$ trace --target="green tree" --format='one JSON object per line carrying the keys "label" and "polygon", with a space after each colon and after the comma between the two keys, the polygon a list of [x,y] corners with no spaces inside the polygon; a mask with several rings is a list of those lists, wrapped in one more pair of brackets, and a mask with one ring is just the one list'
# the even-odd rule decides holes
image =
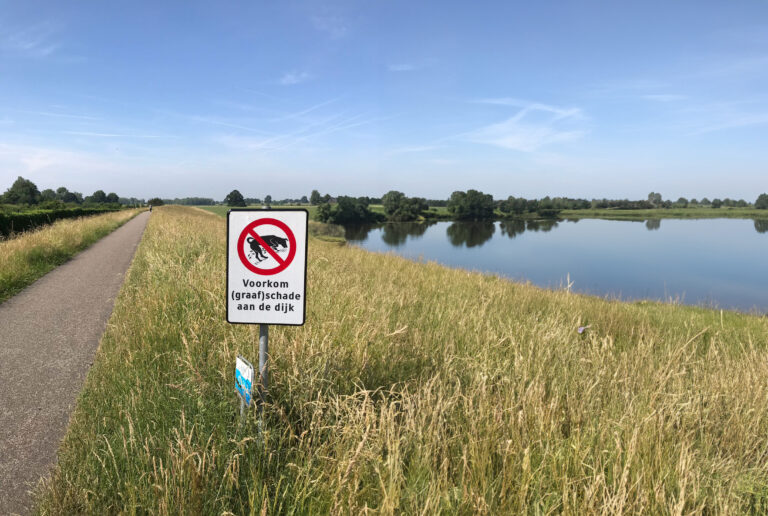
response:
{"label": "green tree", "polygon": [[160,198],[159,197],[155,197],[148,200],[147,203],[149,206],[162,206],[164,205],[164,201]]}
{"label": "green tree", "polygon": [[494,204],[492,196],[476,190],[471,189],[466,192],[460,191],[453,192],[447,204],[448,211],[457,219],[464,220],[480,220],[492,218],[494,213]]}
{"label": "green tree", "polygon": [[37,204],[40,199],[40,193],[37,187],[34,183],[19,176],[10,188],[2,195],[2,202],[10,204]]}
{"label": "green tree", "polygon": [[675,202],[675,206],[684,208],[688,207],[688,203],[689,204],[687,199],[683,197],[681,197]]}
{"label": "green tree", "polygon": [[78,192],[66,192],[63,196],[61,200],[66,203],[78,203],[78,204],[82,203],[82,195],[77,193]]}
{"label": "green tree", "polygon": [[118,203],[119,201],[119,197],[116,193],[112,192],[113,193],[109,193],[106,197],[106,202],[109,203]]}
{"label": "green tree", "polygon": [[242,195],[239,191],[235,189],[228,194],[225,198],[224,201],[228,206],[233,207],[245,207],[246,204]]}
{"label": "green tree", "polygon": [[410,198],[401,192],[397,191],[390,191],[382,197],[381,201],[385,209],[385,213],[390,220],[397,221],[412,221],[418,219],[429,207],[425,199],[416,197]]}
{"label": "green tree", "polygon": [[392,190],[386,193],[382,198],[382,204],[384,208],[385,213],[388,217],[392,217],[400,208],[403,201],[407,197],[401,192]]}
{"label": "green tree", "polygon": [[272,204],[272,196],[270,195],[266,195],[264,199],[264,204],[267,206],[271,206]]}
{"label": "green tree", "polygon": [[768,194],[764,193],[760,194],[755,202],[755,208],[758,209],[768,209]]}
{"label": "green tree", "polygon": [[663,201],[662,199],[662,195],[659,193],[654,192],[650,192],[648,195],[648,202],[652,204],[655,208],[661,206]]}
{"label": "green tree", "polygon": [[308,204],[309,202],[309,201],[306,195],[304,196],[302,196],[299,202],[302,204]]}
{"label": "green tree", "polygon": [[91,203],[103,203],[107,202],[106,200],[107,196],[103,190],[97,190],[90,196],[86,198],[86,202]]}
{"label": "green tree", "polygon": [[716,198],[717,199],[713,199],[711,203],[712,208],[714,208],[716,209],[721,207],[723,203],[720,199]]}
{"label": "green tree", "polygon": [[57,196],[55,192],[51,189],[46,189],[41,192],[40,197],[41,201],[50,201],[57,200]]}
{"label": "green tree", "polygon": [[330,222],[332,214],[332,210],[329,203],[323,203],[318,206],[317,214],[316,216],[318,221],[323,222]]}
{"label": "green tree", "polygon": [[332,206],[328,203],[323,203],[318,206],[317,219],[322,222],[328,222],[338,224],[352,224],[370,222],[379,220],[384,217],[376,214],[369,209],[369,200],[365,197],[361,197],[357,198],[345,196],[339,196],[336,203]]}
{"label": "green tree", "polygon": [[322,198],[318,190],[312,190],[309,201],[311,205],[318,205],[322,202]]}

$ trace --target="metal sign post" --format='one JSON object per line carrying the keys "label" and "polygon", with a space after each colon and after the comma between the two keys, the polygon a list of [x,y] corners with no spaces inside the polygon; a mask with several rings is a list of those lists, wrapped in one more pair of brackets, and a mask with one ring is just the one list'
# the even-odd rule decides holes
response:
{"label": "metal sign post", "polygon": [[268,365],[268,345],[269,327],[265,324],[260,324],[259,349],[259,394],[260,398],[259,411],[260,418],[263,412],[263,406],[266,401],[268,393],[269,363]]}

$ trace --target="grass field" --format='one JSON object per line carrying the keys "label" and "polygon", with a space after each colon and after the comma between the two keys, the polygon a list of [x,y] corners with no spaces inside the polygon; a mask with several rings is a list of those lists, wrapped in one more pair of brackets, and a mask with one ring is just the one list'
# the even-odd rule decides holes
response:
{"label": "grass field", "polygon": [[[273,209],[277,210],[282,209],[299,209],[297,208],[306,209],[309,213],[309,218],[314,221],[317,208],[317,206],[311,206],[304,205],[300,206],[273,206]],[[203,209],[224,217],[231,208],[227,206],[200,206],[199,208]],[[246,207],[248,209],[262,209],[262,205],[254,205]]]}
{"label": "grass field", "polygon": [[768,210],[762,210],[751,208],[735,208],[723,207],[716,209],[699,207],[697,208],[681,208],[638,210],[601,209],[591,210],[564,210],[560,213],[560,217],[575,218],[601,218],[624,219],[639,219],[637,220],[668,218],[768,218]]}
{"label": "grass field", "polygon": [[137,214],[140,210],[128,210],[75,219],[64,219],[37,230],[19,234],[13,238],[0,242],[0,302],[5,301],[42,276],[117,228]]}
{"label": "grass field", "polygon": [[[701,207],[694,208],[655,209],[645,210],[628,210],[608,209],[566,210],[560,211],[559,218],[597,218],[635,220],[681,218],[745,218],[768,219],[768,210],[760,210],[752,208],[733,208],[723,207],[716,209]],[[225,206],[205,206],[201,208],[224,217],[230,208]],[[451,217],[446,207],[435,207],[430,210],[434,213],[434,217],[446,219]],[[310,218],[314,220],[317,210],[317,206],[303,206],[281,207],[275,206],[274,209],[287,208],[304,208],[308,210]],[[370,205],[371,210],[383,214],[384,210],[382,205]],[[536,213],[527,213],[521,216],[514,216],[525,218],[539,218]],[[501,219],[511,217],[497,210],[495,215],[497,219]],[[261,205],[249,207],[256,209],[261,209]]]}
{"label": "grass field", "polygon": [[307,324],[302,327],[271,327],[271,402],[265,409],[264,434],[259,433],[255,410],[239,429],[233,369],[238,352],[256,362],[258,328],[225,323],[225,221],[191,208],[164,207],[152,215],[70,424],[52,480],[39,494],[39,513],[272,514],[405,513],[409,514],[626,513],[668,514],[768,512],[768,318],[657,303],[623,303],[541,289],[493,277],[312,240],[309,248]]}

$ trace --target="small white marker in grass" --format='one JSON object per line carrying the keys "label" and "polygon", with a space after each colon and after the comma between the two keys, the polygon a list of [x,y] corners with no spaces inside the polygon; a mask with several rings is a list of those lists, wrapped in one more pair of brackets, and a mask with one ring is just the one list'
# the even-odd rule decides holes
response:
{"label": "small white marker in grass", "polygon": [[241,356],[239,354],[236,359],[235,378],[235,387],[241,401],[240,407],[241,411],[241,417],[244,417],[245,413],[245,407],[250,405],[252,398],[252,390],[254,374],[254,369],[251,363]]}

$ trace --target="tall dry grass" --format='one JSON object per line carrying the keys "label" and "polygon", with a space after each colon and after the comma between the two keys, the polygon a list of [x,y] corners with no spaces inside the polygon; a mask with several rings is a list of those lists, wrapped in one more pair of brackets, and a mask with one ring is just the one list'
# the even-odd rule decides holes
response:
{"label": "tall dry grass", "polygon": [[225,222],[190,209],[165,207],[151,219],[78,404],[52,480],[41,493],[39,513],[284,514],[505,514],[528,513],[605,514],[727,514],[768,512],[768,319],[734,313],[652,303],[629,304],[534,288],[492,277],[311,240],[309,257],[307,325],[299,328],[270,328],[272,403],[265,408],[264,434],[259,433],[255,411],[239,428],[232,370],[238,352],[256,361],[258,329],[224,323]]}
{"label": "tall dry grass", "polygon": [[0,241],[0,302],[8,299],[45,274],[120,226],[137,214],[139,210],[127,210],[99,215],[74,219],[62,219],[40,229],[22,233],[10,239]]}

